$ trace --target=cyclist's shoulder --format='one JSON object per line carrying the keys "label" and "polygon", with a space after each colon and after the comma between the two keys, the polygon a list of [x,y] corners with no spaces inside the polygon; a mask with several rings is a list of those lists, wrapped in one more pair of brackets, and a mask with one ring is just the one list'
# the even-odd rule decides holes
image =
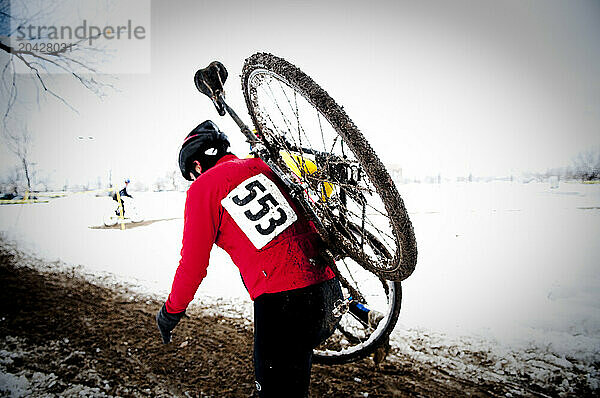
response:
{"label": "cyclist's shoulder", "polygon": [[225,168],[269,168],[262,159],[251,155],[241,158],[234,155],[230,155],[229,157],[224,157],[224,161],[222,163],[218,163],[217,166],[221,166]]}
{"label": "cyclist's shoulder", "polygon": [[242,181],[257,174],[270,172],[270,168],[259,158],[239,158],[234,155],[227,155],[223,159],[223,161],[219,161],[216,166],[215,166],[200,176],[199,180],[213,181],[216,183],[220,183],[229,182],[234,184]]}
{"label": "cyclist's shoulder", "polygon": [[195,195],[208,195],[212,196],[220,194],[224,196],[242,182],[258,174],[269,174],[270,170],[268,166],[259,158],[239,158],[234,155],[230,154],[225,156],[214,166],[203,174],[195,181],[191,185],[188,192]]}

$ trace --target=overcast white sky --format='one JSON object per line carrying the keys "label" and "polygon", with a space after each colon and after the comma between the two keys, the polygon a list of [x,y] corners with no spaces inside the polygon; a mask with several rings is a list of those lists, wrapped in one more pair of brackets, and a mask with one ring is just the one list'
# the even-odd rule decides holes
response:
{"label": "overcast white sky", "polygon": [[[148,38],[151,48],[151,73],[119,74],[113,82],[118,89],[100,101],[67,76],[52,76],[53,88],[78,109],[79,115],[50,97],[36,105],[36,95],[23,80],[19,100],[11,116],[27,125],[34,137],[32,155],[40,174],[73,183],[85,179],[107,178],[109,168],[115,177],[126,176],[149,183],[176,165],[180,141],[196,125],[209,117],[228,133],[238,153],[246,148],[232,120],[218,116],[209,100],[197,92],[192,80],[195,70],[217,59],[225,64],[231,75],[226,85],[229,103],[249,123],[238,79],[244,59],[259,50],[279,55],[300,67],[332,95],[369,139],[385,162],[401,165],[406,176],[438,175],[503,175],[566,165],[577,152],[600,143],[600,2],[596,1],[359,1],[262,1],[222,2],[214,1],[152,1]],[[2,145],[0,169],[3,174],[16,161]],[[79,136],[94,136],[94,140],[77,140]],[[6,55],[2,52],[0,60],[4,66]]]}

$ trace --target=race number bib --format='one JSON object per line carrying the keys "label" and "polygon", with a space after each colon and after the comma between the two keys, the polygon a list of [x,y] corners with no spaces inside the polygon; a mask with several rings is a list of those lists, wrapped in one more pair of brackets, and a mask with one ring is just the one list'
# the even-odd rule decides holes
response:
{"label": "race number bib", "polygon": [[261,173],[244,181],[224,198],[221,203],[244,233],[257,249],[261,249],[289,226],[297,220],[297,216],[275,183]]}

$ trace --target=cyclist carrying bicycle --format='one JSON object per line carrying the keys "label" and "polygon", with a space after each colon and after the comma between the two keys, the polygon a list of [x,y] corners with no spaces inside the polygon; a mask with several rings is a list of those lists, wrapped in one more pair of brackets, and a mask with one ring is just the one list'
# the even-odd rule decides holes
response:
{"label": "cyclist carrying bicycle", "polygon": [[187,193],[184,216],[184,230],[181,257],[168,299],[155,316],[164,344],[171,342],[171,333],[180,320],[206,274],[211,246],[215,244],[227,252],[239,269],[245,286],[254,302],[254,365],[257,391],[260,397],[304,397],[308,395],[313,348],[330,336],[339,320],[333,314],[334,303],[342,297],[338,280],[319,255],[319,237],[315,228],[296,207],[278,179],[268,166],[258,158],[240,159],[228,151],[229,141],[213,122],[207,120],[196,127],[184,140],[179,155],[179,165],[183,177],[192,182]]}
{"label": "cyclist carrying bicycle", "polygon": [[[130,179],[128,178],[124,180],[125,185],[124,188],[119,191],[119,197],[118,197],[116,192],[114,193],[112,197],[114,201],[115,201],[120,204],[121,207],[123,212],[123,217],[125,214],[125,209],[124,202],[122,198],[125,196],[132,198],[134,198],[127,191],[128,184],[130,183]],[[118,207],[116,210],[116,215],[120,217],[120,210]],[[120,203],[119,203],[119,199],[120,199]]]}

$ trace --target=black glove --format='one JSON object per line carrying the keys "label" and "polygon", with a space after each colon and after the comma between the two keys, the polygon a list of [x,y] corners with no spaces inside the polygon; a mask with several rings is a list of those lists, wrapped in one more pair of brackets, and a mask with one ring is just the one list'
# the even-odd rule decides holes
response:
{"label": "black glove", "polygon": [[165,304],[163,305],[156,315],[157,325],[162,337],[163,343],[166,344],[170,343],[171,339],[172,331],[179,322],[184,315],[185,311],[178,313],[173,314],[167,312]]}

